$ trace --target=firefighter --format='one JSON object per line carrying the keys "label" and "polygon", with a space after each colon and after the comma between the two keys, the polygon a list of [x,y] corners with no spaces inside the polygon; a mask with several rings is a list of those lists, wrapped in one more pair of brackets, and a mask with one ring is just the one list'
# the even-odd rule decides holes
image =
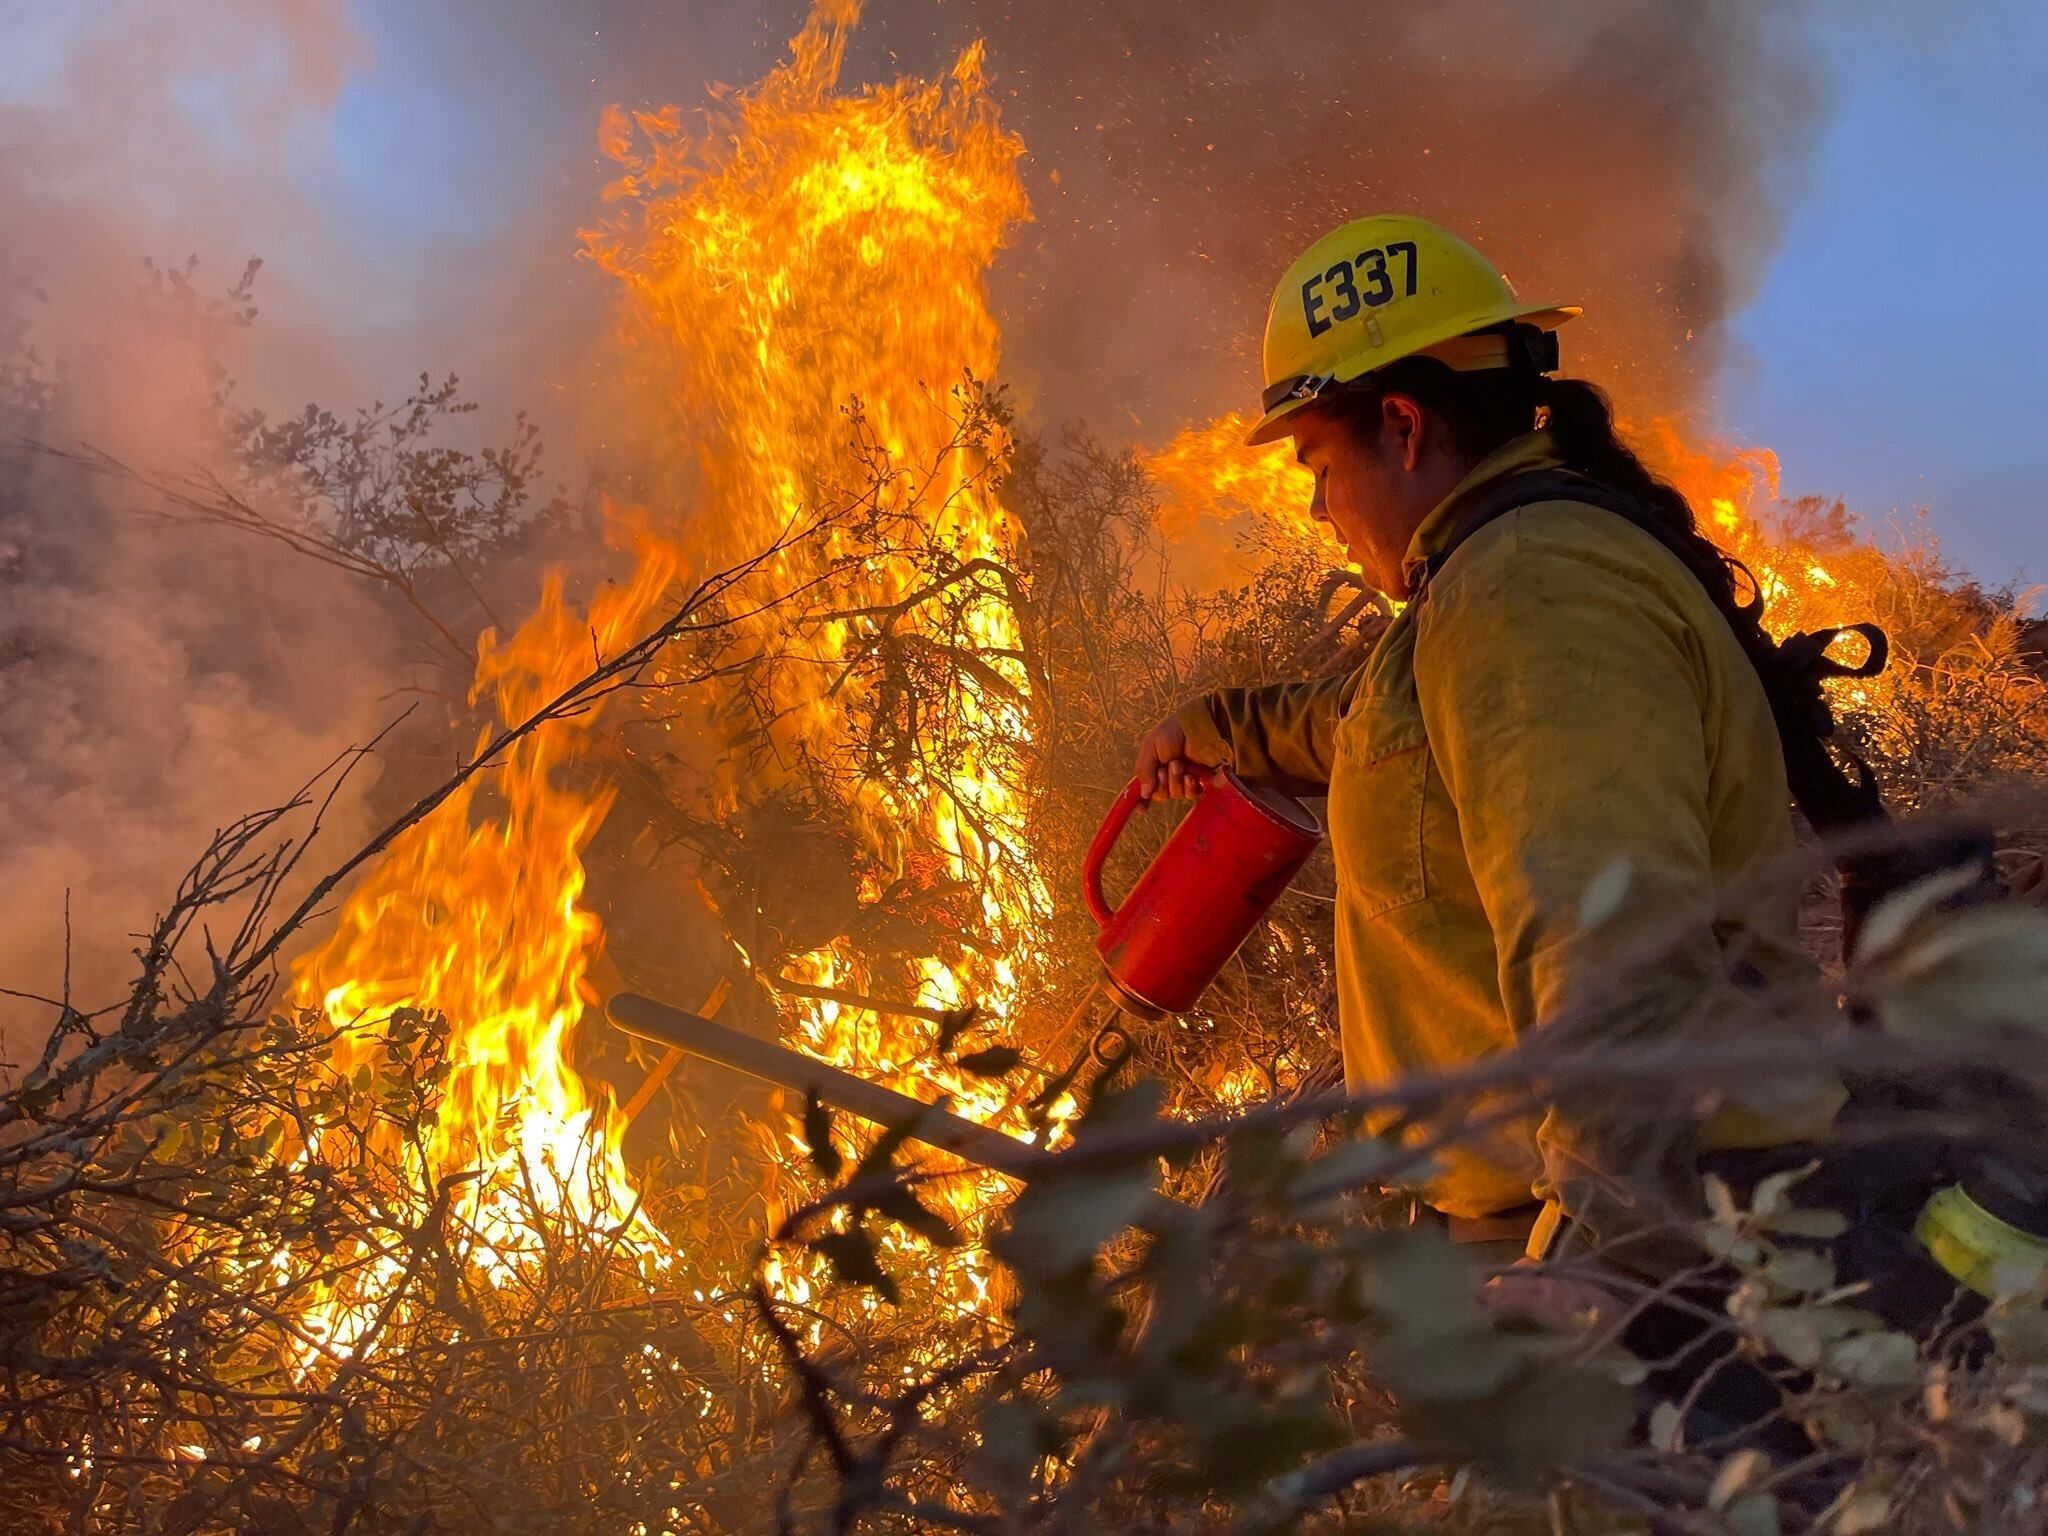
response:
{"label": "firefighter", "polygon": [[[1649,953],[1655,967],[1630,985],[1632,1017],[1686,1022],[1753,1012],[1745,988],[1811,992],[1819,1028],[1825,1012],[1787,890],[1743,879],[1794,853],[1787,765],[1770,699],[1734,622],[1734,579],[1675,489],[1656,478],[1617,437],[1606,399],[1591,383],[1559,375],[1556,331],[1578,308],[1525,302],[1473,246],[1422,219],[1387,215],[1351,221],[1311,245],[1280,279],[1264,336],[1265,407],[1247,442],[1292,438],[1296,459],[1314,474],[1313,512],[1343,543],[1369,583],[1406,604],[1356,672],[1309,682],[1223,690],[1191,701],[1143,739],[1136,770],[1148,794],[1191,795],[1217,766],[1295,794],[1324,795],[1337,875],[1337,968],[1344,1072],[1354,1090],[1468,1066],[1555,1020],[1590,1017],[1613,997],[1616,965]],[[1643,1221],[1623,1166],[1649,1157],[1682,1195],[1703,1153],[1818,1140],[1844,1100],[1833,1074],[1816,1071],[1735,1089],[1660,1146],[1646,1148],[1634,1130],[1561,1108],[1447,1146],[1424,1195],[1458,1240],[1486,1244],[1486,1258],[1549,1252],[1563,1229],[1612,1249]]]}

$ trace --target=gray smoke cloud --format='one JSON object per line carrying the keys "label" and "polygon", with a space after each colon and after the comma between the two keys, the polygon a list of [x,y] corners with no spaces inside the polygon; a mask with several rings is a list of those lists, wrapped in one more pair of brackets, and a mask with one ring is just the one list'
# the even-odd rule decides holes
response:
{"label": "gray smoke cloud", "polygon": [[[1568,332],[1567,365],[1603,379],[1635,415],[1695,407],[1723,359],[1724,322],[1752,291],[1778,246],[1778,195],[1804,161],[1819,121],[1819,69],[1806,28],[1813,0],[1564,0],[1538,7],[1511,0],[1301,5],[1275,0],[869,0],[848,54],[847,85],[943,71],[969,42],[982,38],[1004,123],[1023,137],[1034,216],[999,262],[991,287],[1005,329],[1006,373],[1036,415],[1151,441],[1254,398],[1259,333],[1273,282],[1302,246],[1342,220],[1378,210],[1419,213],[1454,227],[1497,261],[1524,293],[1585,303],[1588,315]],[[724,7],[662,0],[449,0],[435,25],[457,114],[522,126],[525,212],[512,236],[420,264],[424,334],[486,376],[522,379],[566,427],[596,361],[586,347],[609,295],[573,259],[570,231],[593,218],[607,167],[594,156],[594,121],[605,104],[699,106],[714,82],[745,85],[773,65],[808,10],[802,0]],[[475,62],[484,35],[522,60],[530,81]],[[582,442],[600,442],[604,424],[579,423]]]}
{"label": "gray smoke cloud", "polygon": [[[392,679],[364,596],[334,574],[261,542],[143,515],[153,498],[88,477],[22,442],[86,443],[147,471],[177,475],[225,468],[217,391],[251,362],[246,334],[227,312],[148,281],[142,258],[164,256],[179,273],[186,253],[270,239],[286,254],[318,215],[287,174],[279,150],[331,103],[348,62],[351,30],[342,5],[234,3],[176,10],[136,1],[44,15],[44,33],[19,32],[0,123],[0,581],[0,987],[50,996],[69,979],[81,1007],[111,1002],[133,972],[132,936],[146,930],[214,831],[247,812],[278,804],[376,721]],[[272,330],[273,355],[309,386],[333,379],[332,340],[286,326]],[[0,997],[0,1060],[18,1060],[50,1018],[38,1004]],[[194,294],[225,294],[241,264],[200,267]]]}
{"label": "gray smoke cloud", "polygon": [[[1038,223],[1023,233],[998,283],[1012,352],[1043,410],[1149,436],[1255,399],[1258,336],[1274,281],[1302,246],[1345,219],[1378,211],[1423,214],[1462,232],[1505,269],[1526,296],[1584,302],[1588,315],[1567,334],[1567,364],[1596,374],[1639,412],[1694,406],[1721,358],[1721,323],[1748,295],[1777,247],[1777,175],[1805,155],[1817,118],[1816,67],[1799,29],[1806,7],[1755,0],[1676,5],[1660,0],[1438,0],[1431,4],[1296,4],[1275,0],[1198,0],[1164,7],[1081,0],[971,0],[944,12],[960,31],[985,30],[1008,121],[1026,136]],[[888,4],[869,43],[888,47],[921,8]]]}

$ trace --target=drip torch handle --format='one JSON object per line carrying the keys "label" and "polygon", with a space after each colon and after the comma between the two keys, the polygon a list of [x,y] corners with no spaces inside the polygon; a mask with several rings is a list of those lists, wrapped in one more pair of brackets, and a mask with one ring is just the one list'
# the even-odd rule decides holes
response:
{"label": "drip torch handle", "polygon": [[1099,927],[1106,927],[1114,917],[1114,911],[1105,898],[1102,885],[1103,866],[1133,813],[1149,803],[1142,797],[1142,782],[1134,778],[1114,802],[1088,848],[1083,864],[1083,893],[1090,912]]}

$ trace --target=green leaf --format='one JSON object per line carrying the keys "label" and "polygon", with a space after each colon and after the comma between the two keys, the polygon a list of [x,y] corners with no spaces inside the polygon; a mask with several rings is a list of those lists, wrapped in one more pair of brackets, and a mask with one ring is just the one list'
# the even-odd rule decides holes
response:
{"label": "green leaf", "polygon": [[1874,1006],[1887,1031],[1941,1041],[1953,1040],[1959,1031],[1996,1025],[2023,1025],[2048,1030],[2048,911],[2015,903],[2003,903],[1945,915],[1922,937],[1907,940],[1865,979],[1861,996]]}
{"label": "green leaf", "polygon": [[886,1127],[858,1164],[849,1182],[856,1183],[879,1178],[893,1170],[895,1154],[923,1124],[926,1118],[926,1112],[921,1110],[916,1114]]}
{"label": "green leaf", "polygon": [[1056,1386],[1060,1411],[1088,1402],[1095,1406],[1122,1403],[1134,1385],[1128,1373],[1115,1371],[1111,1357],[1118,1347],[1127,1319],[1123,1311],[1112,1305],[1085,1275],[1065,1274],[1047,1279],[1031,1275],[1021,1287],[1013,1314],[1017,1333],[1031,1342],[1033,1360],[1050,1366],[1057,1373]]}
{"label": "green leaf", "polygon": [[1247,1402],[1206,1426],[1202,1436],[1201,1473],[1209,1488],[1228,1493],[1240,1492],[1299,1465],[1307,1457],[1343,1442],[1342,1428],[1327,1410],[1316,1404],[1262,1404]]}
{"label": "green leaf", "polygon": [[1782,1527],[1778,1503],[1772,1496],[1763,1493],[1747,1494],[1734,1502],[1723,1514],[1735,1536],[1781,1536]]}
{"label": "green leaf", "polygon": [[1603,1371],[1564,1366],[1520,1373],[1500,1391],[1478,1399],[1449,1399],[1435,1403],[1395,1400],[1400,1426],[1433,1454],[1454,1461],[1482,1461],[1528,1473],[1566,1469],[1588,1457],[1620,1447],[1635,1420],[1635,1393]]}
{"label": "green leaf", "polygon": [[1328,1199],[1378,1181],[1394,1161],[1403,1155],[1402,1151],[1377,1137],[1344,1141],[1327,1154],[1299,1170],[1290,1182],[1287,1194],[1298,1203]]}
{"label": "green leaf", "polygon": [[1006,1476],[1019,1481],[1029,1477],[1039,1456],[1048,1449],[1048,1426],[1044,1413],[1035,1405],[1019,1398],[997,1398],[982,1409],[980,1419],[982,1453]]}
{"label": "green leaf", "polygon": [[1023,1059],[1021,1051],[1011,1046],[993,1046],[958,1057],[956,1063],[962,1069],[979,1076],[999,1077],[1015,1069]]}
{"label": "green leaf", "polygon": [[1817,1160],[1798,1168],[1785,1170],[1765,1178],[1756,1185],[1751,1201],[1751,1210],[1759,1217],[1769,1217],[1784,1208],[1786,1196],[1792,1187],[1817,1170],[1820,1165]]}
{"label": "green leaf", "polygon": [[2025,1367],[2048,1366],[2048,1312],[2037,1305],[2029,1306],[2008,1304],[1994,1310],[1987,1320],[1987,1326],[2001,1359],[2010,1364]]}
{"label": "green leaf", "polygon": [[1480,1275],[1468,1255],[1432,1228],[1420,1227],[1391,1231],[1367,1277],[1367,1296],[1374,1311],[1390,1328],[1435,1336],[1478,1329],[1490,1331],[1491,1321],[1479,1307]]}
{"label": "green leaf", "polygon": [[1724,1180],[1718,1174],[1708,1173],[1702,1179],[1702,1187],[1714,1220],[1723,1227],[1736,1228],[1742,1224],[1742,1213],[1736,1205],[1732,1193]]}
{"label": "green leaf", "polygon": [[1094,1082],[1087,1111],[1074,1130],[1077,1143],[1085,1139],[1090,1133],[1134,1128],[1158,1119],[1163,1109],[1165,1097],[1163,1085],[1151,1078],[1139,1079],[1122,1088],[1111,1088],[1109,1075],[1105,1074]]}
{"label": "green leaf", "polygon": [[1859,932],[1858,959],[1867,963],[1897,946],[1922,917],[1936,909],[1939,904],[1975,884],[1980,877],[1977,868],[1966,865],[1936,872],[1885,897],[1870,913]]}
{"label": "green leaf", "polygon": [[1398,1332],[1380,1341],[1371,1356],[1376,1378],[1400,1403],[1409,1407],[1441,1403],[1485,1404],[1523,1370],[1527,1357],[1519,1339],[1504,1333],[1473,1331],[1437,1334]]}
{"label": "green leaf", "polygon": [[1873,1332],[1845,1338],[1832,1346],[1827,1353],[1827,1364],[1833,1372],[1858,1385],[1876,1388],[1909,1386],[1919,1379],[1919,1359],[1914,1341],[1905,1335],[1891,1332]]}
{"label": "green leaf", "polygon": [[1047,1111],[1065,1094],[1070,1090],[1091,1059],[1088,1051],[1078,1052],[1070,1064],[1061,1072],[1047,1081],[1027,1104],[1026,1109],[1033,1114],[1035,1123],[1040,1112]]}
{"label": "green leaf", "polygon": [[936,1048],[942,1055],[948,1053],[961,1034],[973,1025],[979,1016],[980,1010],[974,1005],[945,1010],[939,1021]]}
{"label": "green leaf", "polygon": [[1812,1396],[1802,1413],[1804,1424],[1824,1444],[1864,1458],[1874,1453],[1878,1437],[1870,1415],[1862,1401],[1852,1393]]}
{"label": "green leaf", "polygon": [[1763,1269],[1766,1277],[1782,1290],[1798,1294],[1817,1294],[1831,1289],[1835,1282],[1834,1264],[1826,1254],[1804,1249],[1788,1249],[1774,1253]]}
{"label": "green leaf", "polygon": [[807,1092],[803,1118],[803,1136],[811,1163],[827,1181],[837,1180],[843,1166],[843,1159],[832,1139],[830,1114],[814,1090]]}
{"label": "green leaf", "polygon": [[1794,1210],[1782,1211],[1763,1219],[1762,1226],[1774,1233],[1824,1240],[1838,1238],[1848,1231],[1849,1221],[1842,1213],[1830,1210]]}
{"label": "green leaf", "polygon": [[1154,1199],[1154,1169],[1147,1165],[1123,1172],[1085,1176],[1042,1175],[1029,1185],[1012,1207],[1009,1228],[998,1240],[998,1251],[1005,1261],[1020,1271],[1044,1274],[1057,1273],[1087,1263],[1101,1246],[1128,1228]]}
{"label": "green leaf", "polygon": [[1224,1175],[1231,1188],[1268,1206],[1275,1206],[1303,1168],[1300,1152],[1281,1128],[1269,1125],[1242,1132],[1230,1138],[1223,1146]]}
{"label": "green leaf", "polygon": [[1755,1240],[1745,1235],[1736,1227],[1715,1220],[1698,1224],[1695,1231],[1703,1247],[1715,1257],[1726,1261],[1738,1269],[1746,1271],[1754,1267],[1761,1257],[1761,1248]]}
{"label": "green leaf", "polygon": [[1648,1428],[1648,1440],[1653,1449],[1669,1453],[1681,1451],[1684,1447],[1684,1415],[1677,1405],[1667,1401],[1658,1403],[1650,1417]]}
{"label": "green leaf", "polygon": [[1876,1489],[1851,1489],[1836,1506],[1834,1530],[1837,1536],[1859,1536],[1882,1528],[1891,1517],[1892,1501],[1889,1495]]}
{"label": "green leaf", "polygon": [[1762,1318],[1763,1332],[1770,1345],[1792,1363],[1803,1368],[1811,1368],[1820,1361],[1823,1351],[1823,1342],[1815,1326],[1798,1309],[1772,1308],[1765,1311]]}

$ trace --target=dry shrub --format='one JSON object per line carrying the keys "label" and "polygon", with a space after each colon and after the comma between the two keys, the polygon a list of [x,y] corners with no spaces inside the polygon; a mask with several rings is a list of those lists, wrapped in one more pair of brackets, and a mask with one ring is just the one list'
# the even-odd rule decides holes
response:
{"label": "dry shrub", "polygon": [[[449,1021],[402,1013],[382,1022],[382,1070],[339,1077],[320,1021],[277,1003],[270,968],[292,923],[242,922],[186,981],[169,960],[224,905],[277,879],[274,817],[237,827],[200,862],[117,1016],[84,1019],[57,1000],[47,1056],[0,1096],[0,1356],[9,1374],[0,1420],[9,1522],[19,1530],[559,1530],[1359,1528],[1420,1509],[1399,1479],[1457,1490],[1432,1518],[1494,1529],[1609,1512],[1798,1530],[1812,1520],[1780,1472],[1715,1447],[1630,1443],[1634,1372],[1612,1349],[1504,1320],[1481,1307],[1472,1263],[1381,1193],[1516,1096],[1660,1106],[1788,1065],[1787,1045],[1760,1026],[1662,1046],[1579,1035],[1367,1104],[1334,1091],[1329,867],[1315,864],[1193,1017],[1130,1028],[1135,1055],[1013,1200],[957,1224],[900,1137],[811,1120],[812,1168],[786,1163],[788,1113],[702,1070],[672,1080],[636,1137],[648,1218],[678,1241],[658,1264],[619,1224],[588,1224],[514,1187],[531,1252],[494,1264],[463,1217],[465,1169],[422,1171],[405,1153],[432,1126]],[[993,664],[967,615],[995,599],[1016,611],[1032,733],[996,765],[1026,805],[1032,859],[1056,878],[1009,1043],[1055,1071],[1086,1041],[1093,938],[1065,883],[1141,732],[1193,691],[1353,665],[1374,617],[1302,547],[1252,544],[1229,591],[1179,590],[1138,465],[1079,434],[986,462],[1022,532],[1002,556],[961,560],[917,502],[859,493],[830,509],[849,578],[883,554],[927,578],[915,633],[888,610],[856,614],[868,643],[847,652],[845,739],[753,779],[737,771],[774,744],[775,673],[804,654],[733,644],[715,593],[639,661],[660,671],[586,770],[617,781],[633,828],[591,855],[614,930],[648,935],[612,956],[621,980],[692,1002],[744,944],[733,1018],[763,1033],[777,1027],[780,960],[832,942],[851,948],[881,997],[906,997],[919,963],[975,947],[975,892],[906,873],[855,812],[854,788],[947,771],[976,741],[957,700]],[[1797,1196],[1660,1213],[1675,1238],[1706,1241],[1745,1276],[1721,1328],[1774,1370],[1815,1342],[1796,1395],[1839,1438],[1833,1530],[1897,1521],[2025,1530],[2047,1403],[2031,1297],[2005,1307],[1990,1354],[1960,1355],[1960,1337],[1902,1342],[1785,1252]],[[1834,1055],[1948,1084],[1942,1123],[2010,1137],[2043,1124],[2032,1068],[2042,953],[2038,916],[2000,907],[1996,921],[1922,911],[1853,983],[1888,1029],[1831,1041]],[[1851,724],[1906,801],[1931,807],[2039,770],[2040,700],[2013,606],[1905,559],[1883,589],[1904,664],[1896,688]],[[308,1325],[327,1289],[386,1264],[379,1305],[351,1349],[329,1349]],[[997,1044],[968,1017],[917,1016],[923,1052],[897,1071],[943,1077]],[[992,1250],[991,1307],[954,1308],[939,1253],[958,1236]],[[787,602],[787,633],[848,620],[834,569]],[[717,763],[660,747],[672,720],[702,718],[693,689],[715,700]],[[1007,420],[999,398],[962,395],[960,449],[992,454]],[[850,461],[870,488],[898,473],[852,415]],[[615,1042],[587,1040],[584,1063],[630,1087],[638,1075]],[[1044,1076],[980,1055],[1019,1106],[1043,1095]],[[1361,1133],[1368,1108],[1424,1128],[1420,1145]],[[739,790],[713,814],[691,785],[709,769]],[[1159,811],[1135,835],[1141,857],[1167,830]]]}

